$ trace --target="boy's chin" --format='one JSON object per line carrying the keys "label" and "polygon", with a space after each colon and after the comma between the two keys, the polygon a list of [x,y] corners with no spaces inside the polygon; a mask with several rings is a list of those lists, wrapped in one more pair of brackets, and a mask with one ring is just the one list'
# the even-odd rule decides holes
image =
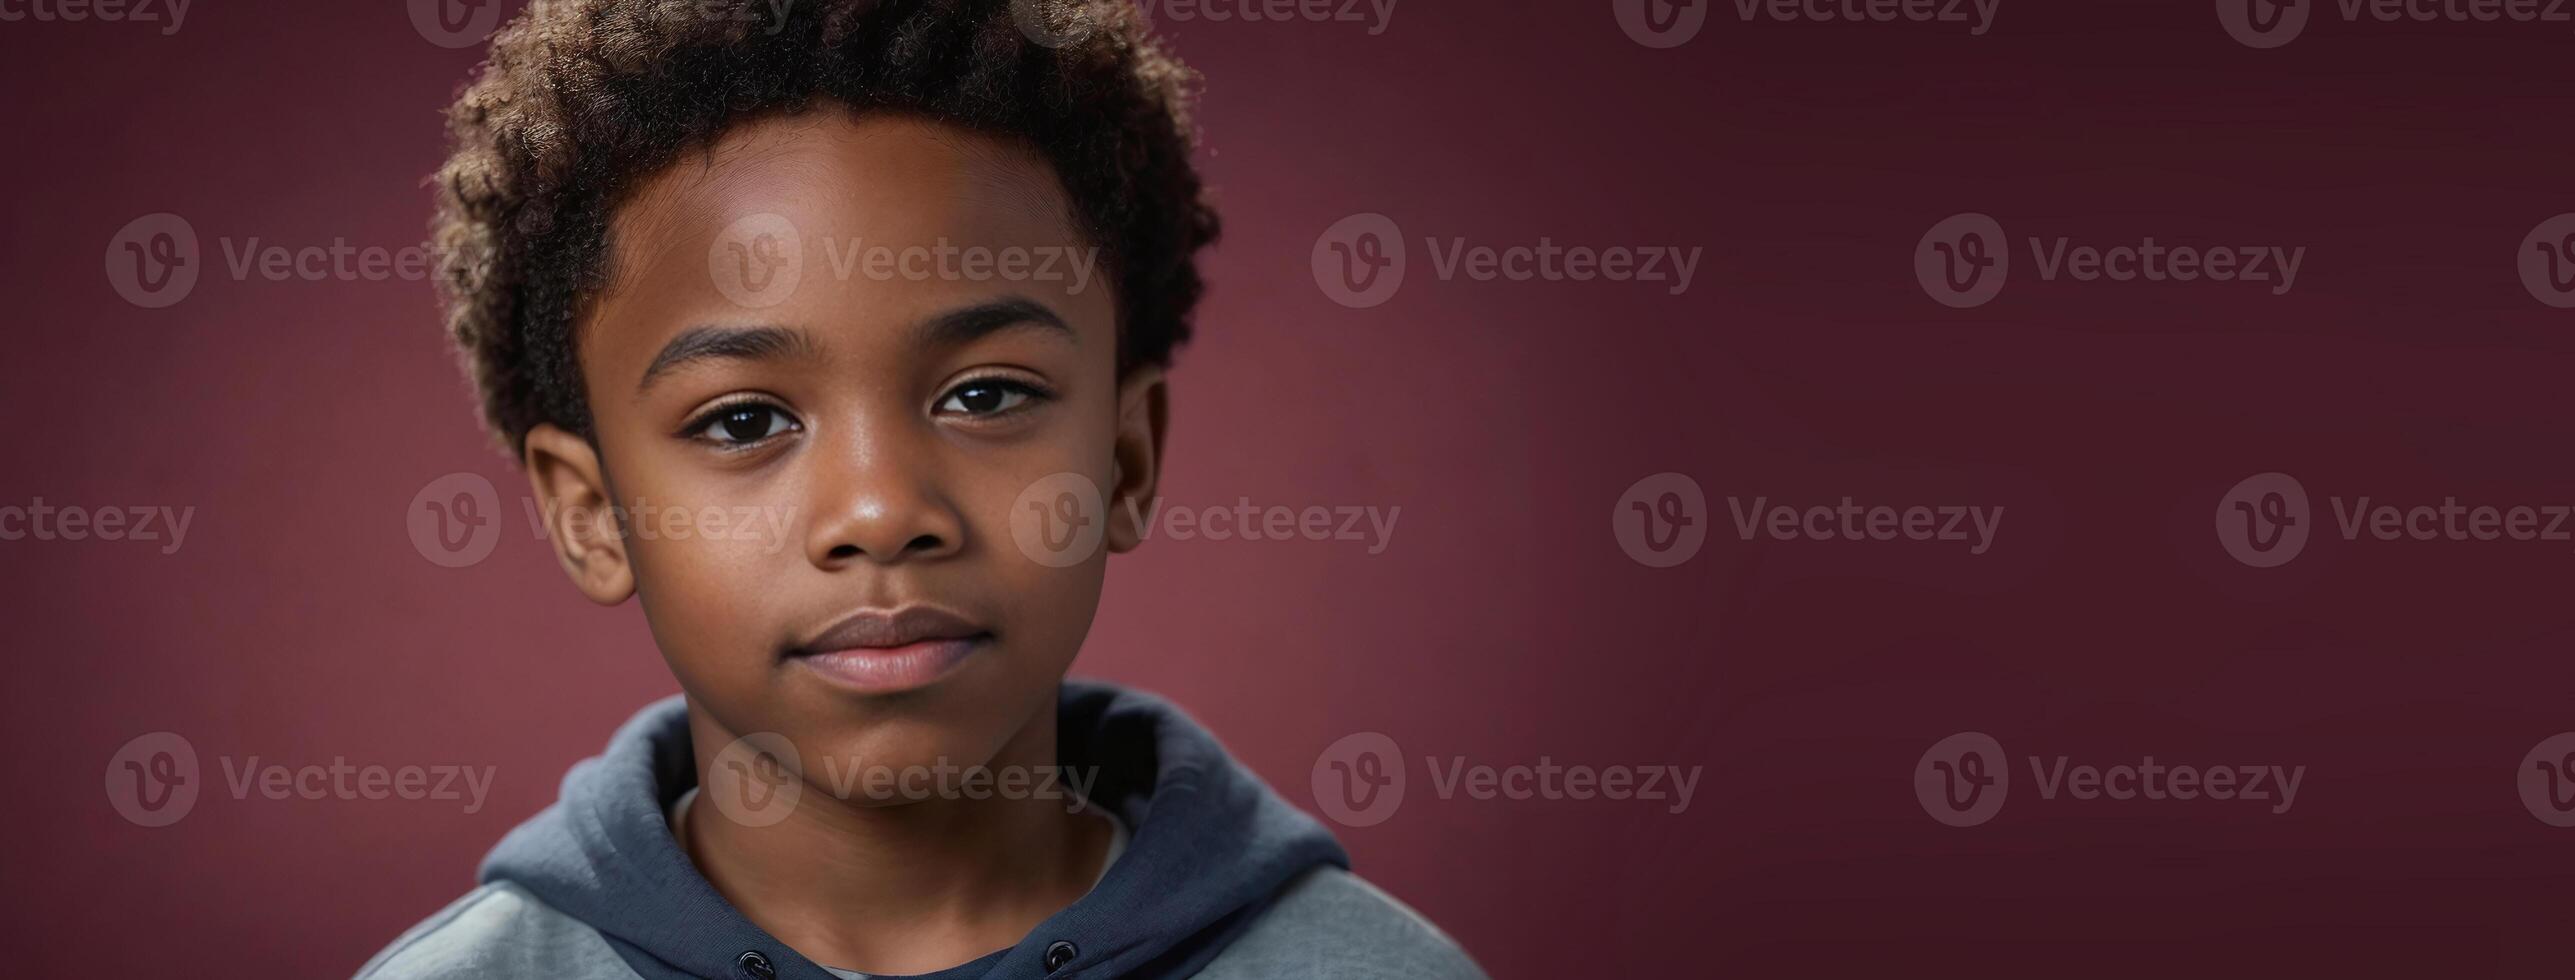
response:
{"label": "boy's chin", "polygon": [[959,712],[915,712],[829,720],[794,736],[806,782],[854,804],[896,805],[940,798],[956,798],[972,791],[978,780],[988,785],[1015,761],[1001,757],[1029,719],[1025,715],[997,713],[998,703],[971,703]]}

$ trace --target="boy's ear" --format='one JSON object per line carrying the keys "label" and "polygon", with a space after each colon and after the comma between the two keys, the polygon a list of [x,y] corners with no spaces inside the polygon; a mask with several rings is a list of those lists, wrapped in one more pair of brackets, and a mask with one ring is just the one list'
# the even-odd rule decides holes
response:
{"label": "boy's ear", "polygon": [[1112,484],[1107,502],[1109,508],[1106,542],[1112,553],[1133,551],[1142,542],[1144,529],[1138,524],[1138,516],[1156,513],[1155,501],[1168,409],[1164,371],[1148,364],[1136,368],[1121,382]]}
{"label": "boy's ear", "polygon": [[587,440],[549,424],[540,424],[526,435],[523,464],[544,514],[548,536],[565,571],[584,595],[602,605],[619,604],[634,593],[634,577],[610,494],[596,450]]}

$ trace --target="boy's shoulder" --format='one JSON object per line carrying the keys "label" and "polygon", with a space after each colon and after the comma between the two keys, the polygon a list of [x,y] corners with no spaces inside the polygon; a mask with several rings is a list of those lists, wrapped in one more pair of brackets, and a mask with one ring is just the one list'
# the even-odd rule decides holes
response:
{"label": "boy's shoulder", "polygon": [[594,928],[556,910],[513,883],[497,882],[481,885],[404,933],[359,970],[356,980],[440,980],[499,977],[546,977],[552,980],[632,980],[635,974]]}
{"label": "boy's shoulder", "polygon": [[[1416,912],[1354,874],[1335,866],[1320,866],[1288,884],[1261,917],[1196,975],[1199,980],[1250,980],[1289,976],[1332,980],[1484,980],[1484,975],[1453,941]],[[546,977],[550,980],[631,980],[636,975],[596,931],[507,881],[480,886],[405,933],[361,969],[356,980],[441,980],[498,977]]]}
{"label": "boy's shoulder", "polygon": [[1337,866],[1321,866],[1291,881],[1262,916],[1197,975],[1200,980],[1245,980],[1289,976],[1327,980],[1484,980],[1485,973],[1447,936],[1417,912],[1355,874]]}

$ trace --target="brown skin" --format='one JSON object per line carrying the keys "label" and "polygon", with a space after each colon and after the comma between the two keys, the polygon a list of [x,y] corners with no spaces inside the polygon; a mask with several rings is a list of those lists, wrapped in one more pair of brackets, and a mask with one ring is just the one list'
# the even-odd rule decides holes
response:
{"label": "brown skin", "polygon": [[[580,325],[577,345],[597,442],[549,425],[528,434],[524,460],[565,570],[590,599],[608,605],[639,595],[651,630],[686,695],[702,784],[711,758],[740,735],[780,733],[801,757],[802,799],[783,822],[757,828],[728,818],[702,792],[688,814],[684,844],[707,879],[754,922],[819,964],[872,973],[930,973],[1011,945],[1085,892],[1105,856],[1107,825],[1056,800],[835,798],[826,759],[879,767],[1055,765],[1057,688],[1090,627],[1110,553],[1140,542],[1128,504],[1152,497],[1166,412],[1161,371],[1116,372],[1116,306],[1106,281],[907,278],[835,273],[826,240],[848,253],[849,243],[1086,249],[1052,169],[1025,147],[935,122],[828,107],[743,123],[647,182],[614,215],[612,276]],[[868,695],[832,684],[786,653],[852,612],[919,604],[952,610],[991,634],[963,663],[925,688]],[[1009,513],[1024,489],[1063,471],[1088,476],[1107,496],[1105,549],[1068,568],[1047,568],[1013,545]],[[801,279],[785,301],[750,309],[728,297],[710,268],[735,220],[766,212],[786,217],[802,240]],[[784,350],[690,360],[646,380],[647,369],[676,336],[707,327],[781,327],[795,338]],[[1062,329],[1023,319],[963,341],[924,331],[944,314],[1015,297],[1052,312]],[[753,531],[683,535],[657,522],[673,508],[757,509]],[[620,527],[601,516],[612,503],[653,519]]]}

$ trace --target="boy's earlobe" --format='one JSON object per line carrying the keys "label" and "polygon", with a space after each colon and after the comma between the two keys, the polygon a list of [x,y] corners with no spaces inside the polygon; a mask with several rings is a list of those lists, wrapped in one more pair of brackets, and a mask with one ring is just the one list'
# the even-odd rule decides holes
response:
{"label": "boy's earlobe", "polygon": [[1158,509],[1155,497],[1168,412],[1167,389],[1162,369],[1150,366],[1136,367],[1120,385],[1117,431],[1108,506],[1106,544],[1113,553],[1132,551],[1142,543],[1145,529],[1143,525]]}
{"label": "boy's earlobe", "polygon": [[587,598],[604,605],[618,604],[633,594],[634,578],[619,522],[596,450],[587,440],[552,425],[539,425],[526,435],[523,462],[544,517],[548,537],[565,571]]}

